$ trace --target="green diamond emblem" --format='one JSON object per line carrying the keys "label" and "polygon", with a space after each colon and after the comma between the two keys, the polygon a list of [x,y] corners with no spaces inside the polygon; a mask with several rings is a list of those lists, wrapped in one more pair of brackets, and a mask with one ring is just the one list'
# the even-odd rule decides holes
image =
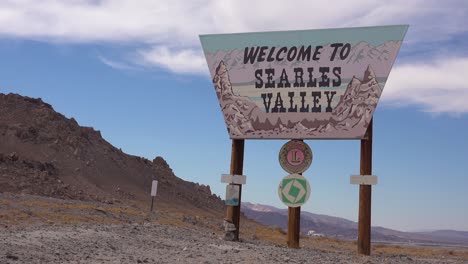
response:
{"label": "green diamond emblem", "polygon": [[300,189],[294,186],[293,185],[290,189],[289,193],[287,193],[293,197],[297,197],[300,191]]}
{"label": "green diamond emblem", "polygon": [[297,207],[301,206],[309,199],[310,193],[310,186],[306,178],[299,174],[290,174],[282,179],[278,187],[278,194],[280,199],[283,203],[289,207]]}

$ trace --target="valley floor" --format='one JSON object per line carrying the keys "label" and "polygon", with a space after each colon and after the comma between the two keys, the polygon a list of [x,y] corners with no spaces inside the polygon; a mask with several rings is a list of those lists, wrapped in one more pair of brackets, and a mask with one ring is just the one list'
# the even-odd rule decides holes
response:
{"label": "valley floor", "polygon": [[458,251],[447,252],[430,250],[378,245],[370,257],[356,255],[353,243],[334,241],[326,239],[313,239],[305,238],[301,240],[302,248],[297,250],[284,247],[280,241],[284,241],[285,235],[276,229],[271,229],[245,219],[242,231],[242,242],[228,242],[220,239],[222,232],[219,220],[211,219],[209,215],[177,215],[175,211],[161,210],[157,215],[145,213],[138,208],[132,209],[122,205],[110,205],[25,196],[0,194],[0,263],[319,263],[468,263],[466,252]]}
{"label": "valley floor", "polygon": [[212,232],[185,227],[177,227],[153,223],[142,224],[104,225],[69,226],[45,226],[20,230],[2,229],[0,236],[0,254],[2,263],[468,263],[460,259],[410,257],[402,255],[383,255],[366,257],[347,252],[329,252],[304,248],[299,250],[294,250],[261,241],[226,242],[219,239],[218,235]]}

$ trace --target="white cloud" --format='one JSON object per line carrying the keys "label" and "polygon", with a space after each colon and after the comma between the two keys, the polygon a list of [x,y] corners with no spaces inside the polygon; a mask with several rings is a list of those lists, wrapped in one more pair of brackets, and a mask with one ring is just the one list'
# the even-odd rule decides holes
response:
{"label": "white cloud", "polygon": [[383,2],[374,0],[346,1],[319,1],[299,0],[290,2],[267,0],[170,0],[70,0],[66,1],[54,0],[43,0],[39,3],[35,0],[3,0],[0,5],[0,34],[6,36],[20,37],[37,39],[74,42],[95,42],[100,41],[161,44],[175,44],[187,46],[198,46],[198,34],[266,30],[277,30],[388,24],[410,24],[413,34],[421,41],[425,37],[445,38],[457,32],[466,31],[465,26],[468,22],[468,4],[464,1],[421,1],[391,0]]}
{"label": "white cloud", "polygon": [[196,32],[212,25],[208,20],[207,11],[200,7],[206,6],[207,2],[203,0],[187,1],[176,0],[166,1],[142,0],[138,1],[130,0],[74,0],[70,1],[50,0],[44,0],[39,3],[35,0],[7,0],[0,3],[0,34],[8,36],[57,41],[78,42],[142,42],[161,43],[185,41],[188,39],[195,40]]}
{"label": "white cloud", "polygon": [[468,113],[468,83],[466,79],[468,72],[468,58],[453,58],[451,59],[437,60],[427,63],[421,63],[407,64],[396,67],[392,70],[382,96],[382,102],[386,104],[399,105],[418,105],[422,107],[424,111],[442,113]]}
{"label": "white cloud", "polygon": [[150,66],[155,65],[168,69],[173,72],[178,73],[187,73],[204,74],[208,74],[208,69],[206,65],[206,61],[204,57],[200,53],[190,49],[185,49],[181,50],[173,51],[166,47],[156,47],[146,50],[142,50],[138,52],[139,56],[143,63]]}

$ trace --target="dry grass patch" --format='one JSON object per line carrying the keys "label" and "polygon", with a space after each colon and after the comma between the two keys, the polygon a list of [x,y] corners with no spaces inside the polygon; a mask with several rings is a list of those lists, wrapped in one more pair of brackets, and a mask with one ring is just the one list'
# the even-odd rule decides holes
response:
{"label": "dry grass patch", "polygon": [[333,238],[327,237],[312,237],[314,238],[303,236],[305,237],[301,237],[300,243],[302,248],[307,248],[321,251],[330,252],[356,252],[357,246],[356,242],[341,240]]}
{"label": "dry grass patch", "polygon": [[30,215],[26,214],[24,211],[16,209],[9,209],[5,210],[1,210],[0,213],[0,222],[8,223],[9,224],[28,223],[30,219]]}
{"label": "dry grass patch", "polygon": [[9,201],[4,199],[0,199],[0,205],[3,206],[9,206],[10,204],[10,202]]}
{"label": "dry grass patch", "polygon": [[108,208],[104,208],[103,207],[104,211],[109,212],[120,214],[135,215],[141,216],[145,216],[148,214],[144,212],[143,211],[130,208],[111,207]]}
{"label": "dry grass patch", "polygon": [[382,253],[383,254],[398,254],[412,256],[434,257],[437,256],[452,256],[459,257],[464,259],[468,259],[468,249],[454,249],[426,247],[421,246],[401,245],[376,244],[375,244],[372,247],[372,251],[376,254]]}
{"label": "dry grass patch", "polygon": [[28,201],[23,201],[19,203],[20,205],[28,207],[40,208],[57,209],[76,209],[81,210],[94,209],[98,207],[96,206],[91,204],[81,203],[63,203],[49,202],[37,200],[30,200]]}
{"label": "dry grass patch", "polygon": [[105,204],[99,204],[86,202],[68,201],[54,201],[38,199],[36,200],[14,201],[10,201],[9,206],[16,208],[18,212],[25,211],[30,213],[12,215],[8,210],[0,209],[0,222],[8,220],[9,223],[20,224],[26,224],[32,221],[48,223],[67,224],[92,223],[103,224],[118,224],[132,222],[138,223],[150,219],[147,214],[138,207],[116,206],[112,206]]}
{"label": "dry grass patch", "polygon": [[287,236],[285,231],[280,228],[276,227],[270,227],[262,225],[250,220],[242,219],[241,218],[240,237],[252,238],[254,234],[258,239],[262,240],[278,245],[282,246],[286,246],[287,240]]}

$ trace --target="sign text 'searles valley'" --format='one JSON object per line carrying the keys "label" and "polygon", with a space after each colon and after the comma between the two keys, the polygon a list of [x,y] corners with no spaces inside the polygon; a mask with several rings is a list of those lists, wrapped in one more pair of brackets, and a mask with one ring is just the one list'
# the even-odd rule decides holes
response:
{"label": "sign text 'searles valley'", "polygon": [[[255,88],[289,88],[294,87],[298,88],[305,87],[338,87],[342,84],[341,73],[341,67],[334,67],[322,66],[317,68],[311,67],[304,68],[300,67],[293,68],[294,73],[292,77],[288,75],[286,68],[283,68],[279,74],[274,68],[256,69],[254,73],[256,81]],[[337,91],[324,91],[322,97],[322,91],[300,92],[288,91],[287,93],[275,92],[270,92],[260,93],[266,113],[303,112],[322,112],[322,104],[326,105],[325,112],[332,112],[331,102]],[[286,60],[290,62],[295,61],[320,61],[322,46],[316,46],[314,47],[310,46],[292,47],[267,47],[269,46],[246,47],[244,51],[244,64],[252,64],[265,61],[269,62]],[[344,60],[349,56],[352,46],[348,43],[334,43],[329,45],[332,49],[331,57],[327,58],[330,62],[337,60]],[[298,103],[293,100],[299,96],[301,101]],[[283,102],[287,100],[290,102]]]}

